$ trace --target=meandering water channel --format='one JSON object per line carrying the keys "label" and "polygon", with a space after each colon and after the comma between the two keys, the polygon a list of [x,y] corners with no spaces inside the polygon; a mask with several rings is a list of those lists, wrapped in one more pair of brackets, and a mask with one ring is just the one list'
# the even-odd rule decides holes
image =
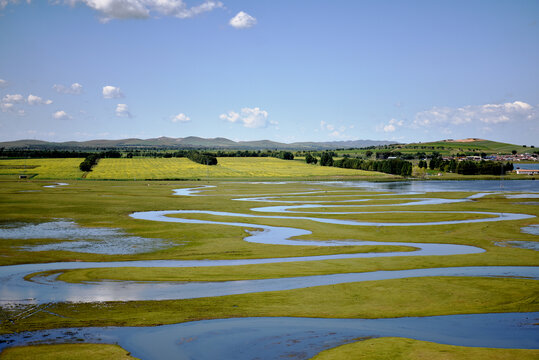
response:
{"label": "meandering water channel", "polygon": [[[485,250],[473,246],[427,243],[347,241],[325,241],[293,240],[296,236],[311,235],[310,231],[301,228],[273,226],[230,221],[215,221],[192,218],[197,215],[208,215],[221,218],[286,219],[297,219],[322,223],[352,226],[418,226],[429,226],[528,219],[533,215],[514,213],[470,212],[443,211],[439,214],[473,214],[480,218],[460,220],[421,222],[379,222],[336,219],[324,216],[339,214],[377,214],[382,212],[355,211],[323,212],[324,217],[303,216],[322,213],[314,210],[321,207],[345,209],[374,206],[404,206],[446,204],[471,201],[498,191],[490,184],[466,199],[393,198],[394,204],[360,204],[389,195],[384,193],[376,196],[357,195],[357,199],[337,200],[324,199],[327,194],[319,194],[320,199],[314,198],[316,191],[309,191],[269,196],[261,195],[237,198],[238,201],[273,202],[289,204],[253,208],[251,214],[234,213],[221,211],[173,210],[134,212],[130,217],[142,221],[152,221],[236,226],[249,229],[245,241],[265,244],[315,246],[397,245],[413,247],[415,251],[406,251],[379,253],[361,253],[300,257],[258,259],[173,261],[169,260],[86,263],[75,262],[3,266],[0,276],[0,301],[4,304],[37,304],[68,301],[82,302],[181,299],[284,290],[353,282],[431,276],[482,276],[539,278],[539,267],[511,267],[505,266],[438,268],[339,274],[259,280],[191,283],[159,282],[108,281],[74,284],[56,281],[58,274],[34,277],[32,282],[22,279],[29,274],[48,270],[117,267],[184,267],[229,266],[338,259],[402,256],[458,255],[480,253]],[[236,319],[173,325],[153,328],[90,329],[76,330],[77,334],[89,342],[118,342],[135,355],[147,359],[184,358],[215,358],[208,349],[208,340],[222,345],[219,355],[230,351],[231,357],[218,356],[222,358],[250,359],[264,347],[269,345],[260,340],[278,332],[276,324],[291,323],[284,328],[298,328],[297,333],[290,331],[288,336],[281,334],[280,344],[285,344],[296,335],[308,341],[300,341],[302,351],[313,355],[323,349],[317,339],[326,336],[332,347],[362,336],[402,336],[453,344],[465,344],[467,339],[474,346],[539,348],[537,326],[515,326],[522,317],[537,319],[539,314],[525,314],[469,315],[460,326],[469,329],[493,321],[492,329],[501,326],[515,332],[514,339],[529,339],[520,343],[510,340],[504,344],[495,336],[487,336],[488,340],[479,340],[477,332],[470,330],[475,337],[462,336],[462,340],[445,340],[442,329],[454,323],[451,317],[358,320],[328,319]],[[336,186],[365,188],[376,191],[393,191],[391,195],[420,194],[424,189],[416,189],[413,184],[385,185],[361,182],[357,183],[344,182],[340,183],[328,183]],[[42,334],[37,332],[25,335],[0,336],[7,341],[2,346],[30,343]],[[213,186],[175,190],[175,194],[181,196],[208,196],[201,193]],[[460,182],[459,186],[436,183],[442,191],[474,191],[468,184]],[[252,351],[242,346],[245,354],[240,356],[229,334],[242,338],[241,343],[253,344]],[[177,340],[189,332],[192,336],[195,327],[200,333],[196,340],[178,347]],[[272,344],[269,358],[274,358],[286,353],[286,349]],[[516,191],[536,192],[536,187],[515,182]],[[286,199],[283,195],[311,195],[310,201]],[[424,211],[385,211],[394,214],[424,213]],[[226,334],[208,335],[223,326],[227,329]],[[156,340],[160,339],[159,354],[152,352]],[[254,328],[261,329],[262,336],[252,335]],[[388,329],[408,329],[402,332]]]}

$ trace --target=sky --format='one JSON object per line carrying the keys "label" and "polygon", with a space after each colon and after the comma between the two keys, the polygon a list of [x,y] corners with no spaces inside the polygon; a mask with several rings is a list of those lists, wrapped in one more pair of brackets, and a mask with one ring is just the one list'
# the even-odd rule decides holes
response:
{"label": "sky", "polygon": [[0,141],[31,139],[52,141],[199,136],[204,138],[223,137],[237,141],[270,140],[289,143],[298,141],[385,140],[409,143],[474,137],[517,144],[539,146],[539,0],[429,0],[423,1],[339,0],[0,0]]}

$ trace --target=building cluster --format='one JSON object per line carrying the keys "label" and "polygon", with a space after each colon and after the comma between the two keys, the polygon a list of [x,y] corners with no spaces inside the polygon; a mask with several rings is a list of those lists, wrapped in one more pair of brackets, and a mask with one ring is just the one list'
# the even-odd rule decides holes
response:
{"label": "building cluster", "polygon": [[497,154],[489,155],[483,158],[480,156],[443,156],[443,161],[449,161],[453,160],[462,161],[466,160],[475,161],[479,161],[483,160],[488,161],[518,162],[525,161],[539,161],[538,155],[534,153],[533,154],[527,153],[522,154],[511,154],[501,155]]}

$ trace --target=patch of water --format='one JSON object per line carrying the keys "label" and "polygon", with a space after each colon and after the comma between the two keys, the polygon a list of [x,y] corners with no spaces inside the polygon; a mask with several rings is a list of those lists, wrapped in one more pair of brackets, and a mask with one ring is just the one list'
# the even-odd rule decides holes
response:
{"label": "patch of water", "polygon": [[[26,275],[51,270],[72,269],[130,267],[161,267],[228,266],[247,264],[257,264],[256,260],[204,260],[200,261],[143,261],[92,263],[60,263],[5,266],[0,277],[0,304],[40,304],[52,302],[78,302],[133,301],[187,299],[298,289],[316,286],[323,286],[356,282],[423,277],[442,276],[466,277],[470,276],[489,277],[513,277],[539,279],[539,267],[491,266],[473,267],[436,268],[323,275],[268,279],[213,282],[163,282],[107,281],[83,283],[66,283],[56,280],[56,275],[38,278],[38,281],[21,281]],[[283,262],[284,259],[263,259],[261,263],[266,263],[270,260],[274,263]]]}
{"label": "patch of water", "polygon": [[49,188],[55,188],[61,186],[66,186],[70,184],[67,183],[57,183],[53,185],[47,185],[42,187]]}
{"label": "patch of water", "polygon": [[506,241],[502,242],[498,242],[495,244],[499,246],[510,247],[515,247],[524,249],[528,249],[532,250],[539,251],[539,242],[527,241]]}
{"label": "patch of water", "polygon": [[506,198],[511,199],[531,198],[539,198],[539,194],[512,194],[510,195],[505,195]]}
{"label": "patch of water", "polygon": [[535,225],[532,225],[520,228],[522,229],[520,230],[524,233],[535,235],[539,235],[539,224]]}
{"label": "patch of water", "polygon": [[10,346],[30,345],[35,344],[76,342],[80,337],[91,343],[116,343],[136,357],[147,360],[188,359],[234,359],[239,360],[291,358],[302,359],[310,358],[324,350],[364,338],[379,337],[402,337],[451,345],[479,347],[535,349],[539,348],[539,328],[533,324],[538,322],[539,313],[508,313],[457,315],[376,319],[328,319],[277,317],[273,318],[236,318],[200,321],[153,327],[132,327],[70,328],[1,335],[0,349]]}
{"label": "patch of water", "polygon": [[44,244],[19,246],[21,249],[27,251],[51,251],[53,250],[115,255],[142,253],[166,248],[172,246],[171,243],[161,239],[151,239],[127,235],[122,230],[114,228],[99,228],[81,227],[73,221],[63,220],[55,221],[37,224],[21,224],[3,225],[0,229],[0,239],[41,239],[70,240]]}
{"label": "patch of water", "polygon": [[181,196],[196,196],[194,195],[200,196],[200,194],[199,193],[205,189],[211,188],[215,188],[217,186],[211,185],[203,185],[205,186],[201,186],[193,188],[187,188],[177,189],[173,190],[174,195]]}

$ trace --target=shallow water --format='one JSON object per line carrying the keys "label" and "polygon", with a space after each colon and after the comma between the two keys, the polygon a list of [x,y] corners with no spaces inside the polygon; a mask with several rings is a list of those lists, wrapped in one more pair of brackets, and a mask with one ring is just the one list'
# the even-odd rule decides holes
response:
{"label": "shallow water", "polygon": [[46,251],[53,250],[116,255],[141,253],[161,249],[172,246],[171,243],[161,239],[151,239],[128,235],[120,229],[112,228],[81,227],[73,221],[62,219],[55,221],[37,224],[19,224],[5,225],[0,228],[0,239],[19,239],[17,240],[39,239],[70,240],[44,244],[32,245],[21,245],[19,248],[26,251]]}
{"label": "shallow water", "polygon": [[503,266],[436,268],[390,271],[382,271],[269,279],[214,282],[158,282],[106,281],[75,284],[56,281],[57,274],[44,277],[34,277],[32,281],[21,281],[26,275],[47,270],[113,267],[182,267],[193,266],[193,262],[200,266],[225,266],[240,265],[239,261],[189,261],[142,261],[99,263],[61,263],[6,266],[0,277],[0,304],[38,304],[67,301],[74,302],[127,301],[187,299],[297,289],[308,287],[331,285],[354,282],[436,276],[452,276],[515,277],[539,279],[539,267],[513,267]]}
{"label": "shallow water", "polygon": [[136,357],[149,360],[186,359],[233,359],[238,360],[294,358],[307,359],[326,349],[355,341],[359,338],[378,337],[403,337],[452,345],[500,348],[522,348],[539,349],[539,330],[531,324],[538,322],[539,313],[500,313],[496,314],[485,314],[377,319],[327,319],[305,318],[245,318],[210,320],[153,327],[72,328],[29,332],[12,335],[0,335],[5,342],[0,344],[0,349],[9,346],[45,343],[75,342],[82,337],[88,342],[101,343],[116,343]]}
{"label": "shallow water", "polygon": [[499,246],[515,247],[524,249],[528,249],[532,250],[539,251],[539,242],[527,241],[507,241],[503,242],[499,242],[495,244]]}
{"label": "shallow water", "polygon": [[53,185],[46,185],[42,187],[49,188],[55,188],[61,186],[67,186],[70,184],[66,183],[57,183]]}
{"label": "shallow water", "polygon": [[331,185],[341,187],[355,187],[367,189],[373,191],[383,191],[410,192],[449,192],[453,191],[466,192],[539,192],[539,181],[531,180],[510,180],[506,181],[482,180],[464,180],[460,181],[442,180],[432,180],[428,181],[414,181],[392,182],[381,182],[349,181],[323,182],[323,184]]}

